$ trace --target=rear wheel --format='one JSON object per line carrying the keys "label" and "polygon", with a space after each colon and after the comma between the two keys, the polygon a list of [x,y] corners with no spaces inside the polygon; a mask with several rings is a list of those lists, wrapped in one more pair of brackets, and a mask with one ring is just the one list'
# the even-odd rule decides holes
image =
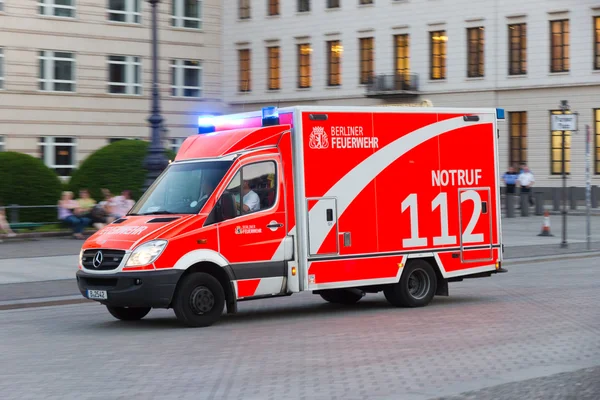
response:
{"label": "rear wheel", "polygon": [[397,307],[422,307],[427,305],[431,301],[435,294],[437,287],[437,278],[433,267],[427,262],[423,260],[410,260],[407,264],[399,282],[389,286],[384,289],[384,294],[389,303]]}
{"label": "rear wheel", "polygon": [[363,296],[357,293],[342,289],[335,289],[331,290],[327,290],[320,292],[320,296],[325,300],[329,302],[334,303],[349,305],[357,303]]}
{"label": "rear wheel", "polygon": [[139,320],[143,318],[150,312],[151,308],[149,307],[123,307],[107,306],[109,313],[116,318],[120,320],[129,321]]}
{"label": "rear wheel", "polygon": [[187,275],[180,284],[173,301],[173,308],[177,318],[186,325],[193,327],[206,327],[212,325],[221,317],[225,304],[225,294],[221,285],[217,279],[211,275],[206,273],[192,273],[191,275]]}

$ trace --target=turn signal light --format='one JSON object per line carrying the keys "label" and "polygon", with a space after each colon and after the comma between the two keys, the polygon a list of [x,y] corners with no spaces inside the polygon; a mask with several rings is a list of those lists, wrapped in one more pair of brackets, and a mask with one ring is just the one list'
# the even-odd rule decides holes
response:
{"label": "turn signal light", "polygon": [[207,239],[198,239],[197,242],[199,244],[205,244],[207,243]]}
{"label": "turn signal light", "polygon": [[292,276],[296,276],[296,271],[297,273],[296,267],[292,267]]}

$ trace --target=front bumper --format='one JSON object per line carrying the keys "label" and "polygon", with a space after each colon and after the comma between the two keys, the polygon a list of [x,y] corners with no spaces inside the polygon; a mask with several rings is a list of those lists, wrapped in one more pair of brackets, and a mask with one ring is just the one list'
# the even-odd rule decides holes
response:
{"label": "front bumper", "polygon": [[87,290],[97,290],[106,291],[108,299],[91,299],[106,305],[126,307],[141,307],[166,308],[170,306],[177,283],[184,271],[178,270],[139,272],[107,274],[91,274],[81,271],[76,272],[77,283],[82,296],[88,298]]}

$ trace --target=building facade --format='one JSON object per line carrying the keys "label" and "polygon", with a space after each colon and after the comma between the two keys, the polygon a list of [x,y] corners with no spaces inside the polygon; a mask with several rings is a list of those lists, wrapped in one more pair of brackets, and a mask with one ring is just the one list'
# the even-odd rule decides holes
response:
{"label": "building facade", "polygon": [[224,100],[237,111],[256,109],[265,105],[319,104],[324,105],[382,105],[431,102],[434,106],[453,107],[500,107],[506,110],[508,119],[500,124],[500,150],[502,169],[526,162],[536,177],[536,187],[552,188],[561,185],[563,132],[551,130],[551,114],[560,112],[561,100],[567,100],[572,113],[578,113],[578,132],[565,132],[565,169],[569,175],[569,186],[585,186],[586,127],[591,128],[591,168],[593,184],[600,184],[600,4],[599,0],[539,1],[503,0],[292,0],[226,0],[223,32]]}
{"label": "building facade", "polygon": [[[150,130],[147,120],[150,113],[152,81],[151,36],[151,5],[145,0],[0,0],[0,150],[17,151],[40,157],[66,179],[87,155],[110,142],[126,138],[149,140]],[[173,0],[158,3],[159,45],[159,83],[166,144],[175,150],[184,138],[196,133],[197,114],[225,112],[221,91],[222,73],[221,55],[222,7],[220,0]]]}

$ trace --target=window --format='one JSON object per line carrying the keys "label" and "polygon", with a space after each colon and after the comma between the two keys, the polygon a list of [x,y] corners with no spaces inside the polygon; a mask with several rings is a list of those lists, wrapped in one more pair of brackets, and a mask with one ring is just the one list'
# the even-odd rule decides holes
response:
{"label": "window", "polygon": [[551,72],[569,72],[569,20],[550,21],[551,27]]}
{"label": "window", "polygon": [[311,78],[312,74],[311,69],[311,57],[312,49],[310,44],[298,44],[298,88],[311,88]]}
{"label": "window", "polygon": [[70,176],[75,166],[75,145],[76,147],[75,139],[71,137],[40,137],[38,142],[41,159],[49,168],[54,169],[59,176],[64,177]]}
{"label": "window", "polygon": [[250,4],[250,0],[239,0],[239,18],[242,19],[250,19],[251,17],[251,13],[250,8],[251,10]]}
{"label": "window", "polygon": [[600,109],[594,109],[595,132],[595,150],[594,154],[595,166],[595,174],[600,175]]}
{"label": "window", "polygon": [[268,15],[272,16],[279,15],[279,1],[277,0],[269,0]]}
{"label": "window", "polygon": [[172,81],[171,86],[172,92],[172,96],[179,97],[201,97],[202,93],[202,66],[200,61],[192,60],[171,60],[171,69]]}
{"label": "window", "polygon": [[215,218],[218,220],[224,220],[234,218],[242,214],[246,214],[268,209],[274,205],[277,193],[276,168],[276,164],[271,161],[255,163],[243,166],[234,177],[219,201],[223,213],[222,218]]}
{"label": "window", "polygon": [[594,17],[594,28],[595,32],[594,41],[594,69],[596,70],[600,70],[600,16],[596,17]]}
{"label": "window", "polygon": [[251,92],[251,58],[250,49],[242,49],[238,50],[239,66],[239,92]]}
{"label": "window", "polygon": [[5,9],[3,8],[4,6],[4,0],[0,0],[0,12],[1,12]]}
{"label": "window", "polygon": [[374,38],[359,38],[360,56],[360,84],[368,84],[371,80],[373,76],[374,72]]}
{"label": "window", "polygon": [[[551,175],[562,175],[562,147],[563,131],[551,131]],[[570,165],[571,135],[571,131],[564,131],[565,147],[565,171],[568,175],[570,172]],[[562,114],[561,110],[552,110],[550,114]],[[566,114],[571,114],[571,111],[566,111]]]}
{"label": "window", "polygon": [[268,90],[277,90],[281,88],[280,85],[280,48],[276,46],[267,48],[268,52]]}
{"label": "window", "polygon": [[109,0],[108,9],[108,19],[111,21],[129,23],[141,23],[140,0]]}
{"label": "window", "polygon": [[0,90],[3,89],[4,89],[4,53],[3,48],[0,48]]}
{"label": "window", "polygon": [[201,12],[202,0],[172,0],[172,26],[179,27],[200,29],[202,27]]}
{"label": "window", "polygon": [[142,87],[141,82],[141,66],[140,57],[134,56],[118,56],[114,55],[108,57],[108,92],[115,94],[141,94]]}
{"label": "window", "polygon": [[339,8],[340,6],[340,1],[338,0],[327,0],[327,8]]}
{"label": "window", "polygon": [[409,45],[409,35],[407,34],[394,35],[395,70],[395,74],[402,77],[407,78],[410,72]]}
{"label": "window", "polygon": [[372,4],[375,2],[372,0],[359,0],[359,4],[362,5],[368,4]]}
{"label": "window", "polygon": [[298,0],[298,12],[309,12],[310,10],[310,0]]}
{"label": "window", "polygon": [[447,41],[448,39],[445,31],[432,31],[430,34],[430,80],[441,80],[446,79],[446,67],[447,45]]}
{"label": "window", "polygon": [[39,51],[39,87],[41,91],[71,92],[75,92],[75,61],[74,54],[69,52],[49,51]]}
{"label": "window", "polygon": [[43,15],[48,15],[53,16],[75,18],[75,6],[74,4],[75,0],[38,0],[39,8],[39,13]]}
{"label": "window", "polygon": [[0,136],[0,152],[4,151],[5,149],[5,141],[3,136]]}
{"label": "window", "polygon": [[475,28],[468,28],[467,31],[468,63],[467,77],[484,77],[484,27],[477,27]]}
{"label": "window", "polygon": [[527,73],[527,26],[524,22],[519,24],[508,25],[509,41],[509,75],[522,75]]}
{"label": "window", "polygon": [[510,133],[509,137],[510,143],[509,166],[518,166],[527,163],[527,112],[509,112],[509,119]]}
{"label": "window", "polygon": [[336,40],[336,41],[327,41],[328,63],[328,86],[341,86],[341,56],[343,49],[341,42]]}

